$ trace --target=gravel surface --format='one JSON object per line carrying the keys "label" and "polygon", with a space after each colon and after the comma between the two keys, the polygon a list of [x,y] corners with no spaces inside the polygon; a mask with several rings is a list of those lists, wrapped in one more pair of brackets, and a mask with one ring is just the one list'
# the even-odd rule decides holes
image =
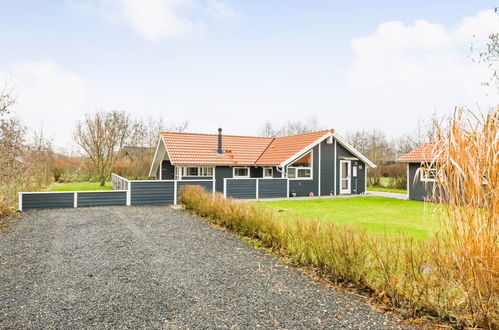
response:
{"label": "gravel surface", "polygon": [[263,251],[256,250],[239,239],[212,227],[201,220],[169,207],[105,207],[35,211],[26,213],[4,233],[0,235],[0,328],[46,328],[154,328],[171,329],[182,328],[332,328],[375,329],[398,328],[397,320],[390,316],[376,312],[360,298],[325,287]]}

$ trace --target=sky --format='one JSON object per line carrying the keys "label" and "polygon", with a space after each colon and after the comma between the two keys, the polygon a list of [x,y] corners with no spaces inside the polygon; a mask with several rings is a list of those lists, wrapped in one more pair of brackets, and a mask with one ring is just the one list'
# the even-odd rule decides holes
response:
{"label": "sky", "polygon": [[425,1],[420,1],[220,0],[0,0],[0,80],[12,86],[18,101],[13,110],[33,131],[42,131],[57,146],[71,145],[75,123],[89,113],[99,110],[123,110],[137,117],[160,116],[168,123],[189,122],[188,131],[214,133],[221,126],[227,134],[254,135],[266,120],[280,125],[288,120],[304,121],[314,116],[324,128],[334,128],[341,134],[351,130],[377,128],[392,137],[412,131],[418,120],[430,117],[435,112],[441,116],[452,113],[457,105],[482,110],[499,103],[498,89],[482,86],[491,76],[490,68],[475,59],[490,32],[499,32],[499,18],[493,9],[499,5],[496,1]]}

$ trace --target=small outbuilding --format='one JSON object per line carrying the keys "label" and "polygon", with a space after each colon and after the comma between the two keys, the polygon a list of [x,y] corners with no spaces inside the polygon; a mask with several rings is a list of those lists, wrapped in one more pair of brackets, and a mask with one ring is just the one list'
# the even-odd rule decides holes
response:
{"label": "small outbuilding", "polygon": [[397,162],[407,164],[407,183],[408,199],[413,200],[418,200],[422,201],[428,199],[432,196],[434,187],[436,180],[436,170],[432,165],[435,155],[435,143],[431,142],[428,142],[397,159]]}

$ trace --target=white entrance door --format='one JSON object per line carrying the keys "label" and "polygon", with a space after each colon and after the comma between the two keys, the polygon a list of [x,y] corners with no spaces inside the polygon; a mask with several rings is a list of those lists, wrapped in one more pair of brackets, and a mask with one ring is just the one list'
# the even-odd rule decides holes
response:
{"label": "white entrance door", "polygon": [[340,160],[340,194],[350,194],[351,192],[351,162],[347,160]]}

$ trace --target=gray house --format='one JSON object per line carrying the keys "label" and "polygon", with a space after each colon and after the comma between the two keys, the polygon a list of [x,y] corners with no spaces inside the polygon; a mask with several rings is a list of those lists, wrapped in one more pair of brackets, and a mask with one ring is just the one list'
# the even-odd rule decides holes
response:
{"label": "gray house", "polygon": [[207,134],[168,132],[161,132],[150,169],[149,176],[157,180],[173,180],[180,185],[195,181],[208,183],[204,186],[228,197],[253,199],[279,197],[336,195],[343,194],[362,194],[366,192],[367,167],[375,168],[375,165],[338,135],[333,129],[282,137],[266,137],[223,135],[220,128],[218,134]]}
{"label": "gray house", "polygon": [[408,198],[412,200],[421,200],[429,199],[432,195],[434,186],[436,181],[435,177],[436,173],[436,169],[431,165],[435,155],[434,143],[428,142],[415,149],[396,160],[398,162],[407,164],[407,184]]}

